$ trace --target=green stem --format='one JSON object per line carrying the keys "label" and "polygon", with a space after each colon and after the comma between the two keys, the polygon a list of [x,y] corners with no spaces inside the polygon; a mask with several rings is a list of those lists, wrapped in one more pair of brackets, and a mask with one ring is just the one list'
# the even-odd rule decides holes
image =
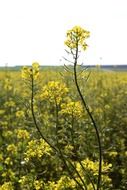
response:
{"label": "green stem", "polygon": [[33,119],[35,126],[41,137],[50,147],[56,151],[58,150],[44,137],[37,123],[37,122],[34,111],[34,79],[32,74],[31,79],[31,111]]}
{"label": "green stem", "polygon": [[[37,123],[36,117],[34,111],[34,79],[32,74],[31,79],[31,111],[33,119],[35,126],[41,137],[55,152],[60,152],[61,156],[62,156],[61,151],[59,150],[48,141],[43,135]],[[66,167],[70,175],[73,179],[78,185],[82,190],[84,190],[84,188],[82,186],[76,179],[72,174],[68,166],[64,157],[62,157],[63,163],[64,161],[64,164]]]}
{"label": "green stem", "polygon": [[102,166],[102,150],[100,137],[98,129],[95,121],[89,109],[88,105],[87,105],[85,100],[83,96],[78,83],[77,74],[77,68],[78,52],[78,44],[77,42],[76,54],[75,52],[74,63],[74,79],[77,90],[82,102],[84,107],[88,114],[92,122],[95,129],[96,134],[99,148],[99,165],[98,174],[97,189],[98,190],[100,189],[101,180]]}

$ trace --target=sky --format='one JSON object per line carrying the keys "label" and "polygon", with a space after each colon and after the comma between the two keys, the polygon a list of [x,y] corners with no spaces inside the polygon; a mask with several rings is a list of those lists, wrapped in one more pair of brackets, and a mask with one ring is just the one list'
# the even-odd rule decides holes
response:
{"label": "sky", "polygon": [[66,32],[77,24],[90,32],[90,37],[87,41],[88,47],[84,53],[82,58],[82,62],[87,65],[90,64],[112,64],[116,65],[121,64],[127,64],[127,0],[57,0],[0,0],[0,66],[31,65],[35,61],[39,62],[42,65],[60,65],[64,63],[62,56],[65,56],[65,49],[64,42],[66,38]]}

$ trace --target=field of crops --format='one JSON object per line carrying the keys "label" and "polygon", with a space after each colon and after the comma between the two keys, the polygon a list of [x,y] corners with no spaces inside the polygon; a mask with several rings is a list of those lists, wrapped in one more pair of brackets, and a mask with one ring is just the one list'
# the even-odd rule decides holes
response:
{"label": "field of crops", "polygon": [[[93,190],[97,189],[98,178],[99,158],[100,155],[98,141],[95,129],[87,111],[83,106],[81,98],[78,93],[74,79],[73,72],[64,70],[59,71],[53,70],[43,70],[39,71],[39,66],[35,63],[31,68],[24,67],[22,71],[14,71],[4,70],[0,72],[0,190],[74,190],[78,189]],[[101,190],[123,190],[127,189],[127,72],[102,71],[99,67],[97,70],[80,72],[78,76],[78,83],[84,99],[87,104],[88,109],[94,120],[98,129],[101,143],[102,158],[101,185]]]}

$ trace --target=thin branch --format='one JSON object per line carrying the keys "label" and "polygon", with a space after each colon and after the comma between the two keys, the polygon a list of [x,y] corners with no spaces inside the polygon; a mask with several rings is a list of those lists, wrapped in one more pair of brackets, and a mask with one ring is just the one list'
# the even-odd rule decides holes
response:
{"label": "thin branch", "polygon": [[64,60],[72,64],[73,64],[73,62],[64,57],[62,57]]}
{"label": "thin branch", "polygon": [[92,122],[95,129],[96,134],[98,142],[99,150],[99,164],[98,177],[97,186],[97,190],[101,189],[100,188],[101,181],[102,165],[102,150],[100,137],[98,129],[95,121],[89,109],[88,105],[87,105],[85,100],[82,94],[78,83],[77,76],[77,68],[78,52],[78,45],[77,43],[76,56],[74,62],[74,78],[76,87],[79,95],[84,106],[84,107],[88,114]]}
{"label": "thin branch", "polygon": [[31,111],[33,119],[35,126],[41,137],[50,147],[56,151],[58,150],[44,137],[37,123],[37,122],[34,111],[34,81],[33,76],[32,74],[31,81],[31,88],[32,86],[31,93]]}
{"label": "thin branch", "polygon": [[69,51],[65,49],[66,53],[71,55],[71,51],[70,53]]}
{"label": "thin branch", "polygon": [[35,126],[41,137],[54,151],[55,149],[55,152],[60,153],[61,156],[62,156],[62,161],[63,159],[64,164],[66,167],[70,175],[73,179],[78,185],[82,190],[84,190],[84,189],[80,183],[78,181],[72,174],[69,168],[63,155],[64,154],[61,154],[62,153],[58,145],[58,149],[49,142],[43,135],[37,123],[36,118],[34,111],[34,79],[32,74],[31,81],[31,87],[32,85],[31,92],[31,110],[33,119]]}
{"label": "thin branch", "polygon": [[64,64],[64,69],[68,72],[73,73],[69,68],[69,67]]}

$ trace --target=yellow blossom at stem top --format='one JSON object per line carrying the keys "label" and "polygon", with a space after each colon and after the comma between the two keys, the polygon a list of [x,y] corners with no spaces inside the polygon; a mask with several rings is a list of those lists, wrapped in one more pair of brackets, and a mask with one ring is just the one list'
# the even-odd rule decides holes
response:
{"label": "yellow blossom at stem top", "polygon": [[32,79],[37,80],[39,76],[39,64],[36,62],[35,61],[32,65],[32,67],[28,67],[24,66],[22,70],[22,78],[24,79],[31,80]]}
{"label": "yellow blossom at stem top", "polygon": [[79,26],[74,26],[72,29],[67,31],[67,36],[66,34],[67,38],[65,42],[65,45],[69,47],[71,49],[75,49],[79,47],[80,46],[84,51],[87,47],[87,45],[85,41],[90,35],[90,32],[84,29]]}

